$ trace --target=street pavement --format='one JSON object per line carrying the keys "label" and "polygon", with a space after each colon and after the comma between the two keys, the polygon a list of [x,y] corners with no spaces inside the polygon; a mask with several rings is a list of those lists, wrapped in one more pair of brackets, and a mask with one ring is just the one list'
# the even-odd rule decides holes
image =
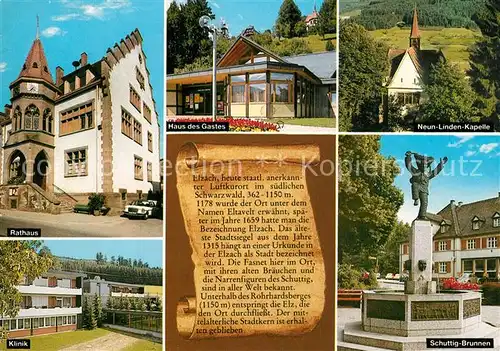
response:
{"label": "street pavement", "polygon": [[93,216],[84,214],[68,213],[56,215],[41,213],[4,210],[0,210],[0,237],[7,235],[7,228],[40,228],[42,237],[162,237],[163,221],[158,219],[139,220],[131,220],[117,216]]}

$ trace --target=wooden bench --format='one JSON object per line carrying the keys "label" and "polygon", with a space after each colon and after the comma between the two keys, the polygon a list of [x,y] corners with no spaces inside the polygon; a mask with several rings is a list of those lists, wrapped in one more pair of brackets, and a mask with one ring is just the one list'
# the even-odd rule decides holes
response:
{"label": "wooden bench", "polygon": [[89,206],[81,204],[76,204],[73,209],[74,212],[77,213],[90,213],[90,209]]}
{"label": "wooden bench", "polygon": [[362,298],[362,290],[348,289],[339,289],[337,295],[338,299],[338,303],[344,305],[354,305],[358,308],[361,304]]}
{"label": "wooden bench", "polygon": [[[89,205],[77,204],[73,207],[73,212],[76,213],[84,213],[91,214],[90,211]],[[110,208],[103,206],[100,211],[102,215],[106,215],[109,212]]]}

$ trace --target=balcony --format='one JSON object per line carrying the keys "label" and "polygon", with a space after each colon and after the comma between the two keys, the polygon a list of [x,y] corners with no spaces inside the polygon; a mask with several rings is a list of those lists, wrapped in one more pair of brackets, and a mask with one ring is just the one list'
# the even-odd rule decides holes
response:
{"label": "balcony", "polygon": [[115,292],[111,292],[111,296],[116,297],[136,297],[141,298],[146,296],[146,294],[142,293],[135,293]]}
{"label": "balcony", "polygon": [[22,294],[31,295],[60,295],[81,296],[82,294],[82,288],[74,288],[52,287],[37,286],[33,285],[27,286],[22,285],[17,287],[18,291]]}
{"label": "balcony", "polygon": [[20,309],[19,313],[17,317],[45,317],[54,316],[71,315],[82,314],[82,307],[77,307],[61,308],[57,307],[55,308],[36,308]]}

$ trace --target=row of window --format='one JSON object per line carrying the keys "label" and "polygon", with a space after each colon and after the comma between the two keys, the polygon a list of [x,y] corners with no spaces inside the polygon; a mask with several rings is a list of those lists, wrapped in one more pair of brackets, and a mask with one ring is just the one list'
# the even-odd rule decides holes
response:
{"label": "row of window", "polygon": [[52,111],[48,108],[45,109],[42,116],[40,122],[40,110],[33,103],[26,108],[24,112],[24,117],[19,105],[14,109],[12,127],[12,131],[21,130],[21,129],[30,130],[41,130],[45,131],[49,133],[53,133],[53,120]]}
{"label": "row of window", "polygon": [[142,90],[146,89],[145,88],[145,81],[144,77],[141,73],[139,68],[136,65],[136,77],[137,81],[139,84]]}
{"label": "row of window", "polygon": [[60,136],[65,135],[84,130],[91,129],[94,127],[94,106],[93,102],[90,102],[74,107],[71,109],[61,112],[60,119]]}
{"label": "row of window", "polygon": [[[143,180],[143,160],[140,156],[134,155],[134,178],[137,180]],[[151,182],[152,180],[152,163],[148,161],[147,164],[147,181]]]}
{"label": "row of window", "polygon": [[[485,222],[480,219],[476,216],[472,219],[472,229],[475,230],[479,230],[481,227]],[[496,228],[500,227],[500,215],[499,213],[495,213],[495,214],[492,218],[492,225],[495,229]],[[441,233],[445,233],[449,230],[450,226],[446,224],[442,224],[440,229]]]}
{"label": "row of window", "polygon": [[[266,73],[257,73],[253,74],[231,76],[231,103],[246,103],[248,93],[249,102],[258,103],[266,103]],[[271,102],[274,103],[293,103],[293,81],[294,75],[290,74],[271,72],[270,78]]]}
{"label": "row of window", "polygon": [[[495,236],[494,237],[467,239],[462,240],[462,250],[484,249],[488,249],[499,248],[498,244],[499,238]],[[435,251],[447,251],[451,250],[452,240],[442,240],[440,241],[435,241]],[[403,254],[408,254],[408,244],[403,244]],[[482,245],[480,244],[482,240]]]}
{"label": "row of window", "polygon": [[4,328],[11,331],[20,330],[26,330],[58,326],[69,325],[75,325],[77,322],[77,318],[75,314],[71,316],[45,317],[33,318],[16,319],[4,320],[0,320],[0,329]]}
{"label": "row of window", "polygon": [[122,133],[130,138],[142,146],[142,125],[126,110],[122,106],[122,112],[121,129]]}
{"label": "row of window", "polygon": [[[88,175],[87,162],[87,148],[74,149],[66,151],[65,156],[66,161],[65,164],[65,177],[84,176]],[[134,155],[134,178],[138,180],[143,180],[143,160],[140,156]],[[147,181],[153,181],[152,172],[152,163],[148,161],[147,164]],[[148,131],[148,144],[150,144],[150,151],[152,151],[152,136],[150,140],[149,135],[150,134]]]}
{"label": "row of window", "polygon": [[34,308],[69,308],[76,307],[76,297],[65,297],[43,296],[22,296],[21,303],[21,308],[25,309]]}

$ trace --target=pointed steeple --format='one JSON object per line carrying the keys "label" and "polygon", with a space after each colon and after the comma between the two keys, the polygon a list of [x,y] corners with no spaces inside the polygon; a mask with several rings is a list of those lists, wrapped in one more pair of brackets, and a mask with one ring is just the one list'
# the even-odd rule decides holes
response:
{"label": "pointed steeple", "polygon": [[41,41],[39,38],[39,32],[38,15],[37,18],[37,33],[27,57],[18,78],[22,77],[35,78],[42,79],[52,84],[53,84],[53,80],[50,72],[47,60],[45,56],[43,46]]}
{"label": "pointed steeple", "polygon": [[314,13],[318,12],[317,11],[316,6],[316,0],[314,2],[313,14]]}
{"label": "pointed steeple", "polygon": [[413,13],[413,18],[411,31],[410,36],[410,38],[420,38],[420,32],[418,22],[418,15],[416,5],[415,5]]}
{"label": "pointed steeple", "polygon": [[413,13],[412,25],[410,35],[410,47],[412,47],[417,50],[420,50],[420,38],[421,36],[418,23],[418,15],[416,5],[415,5]]}

